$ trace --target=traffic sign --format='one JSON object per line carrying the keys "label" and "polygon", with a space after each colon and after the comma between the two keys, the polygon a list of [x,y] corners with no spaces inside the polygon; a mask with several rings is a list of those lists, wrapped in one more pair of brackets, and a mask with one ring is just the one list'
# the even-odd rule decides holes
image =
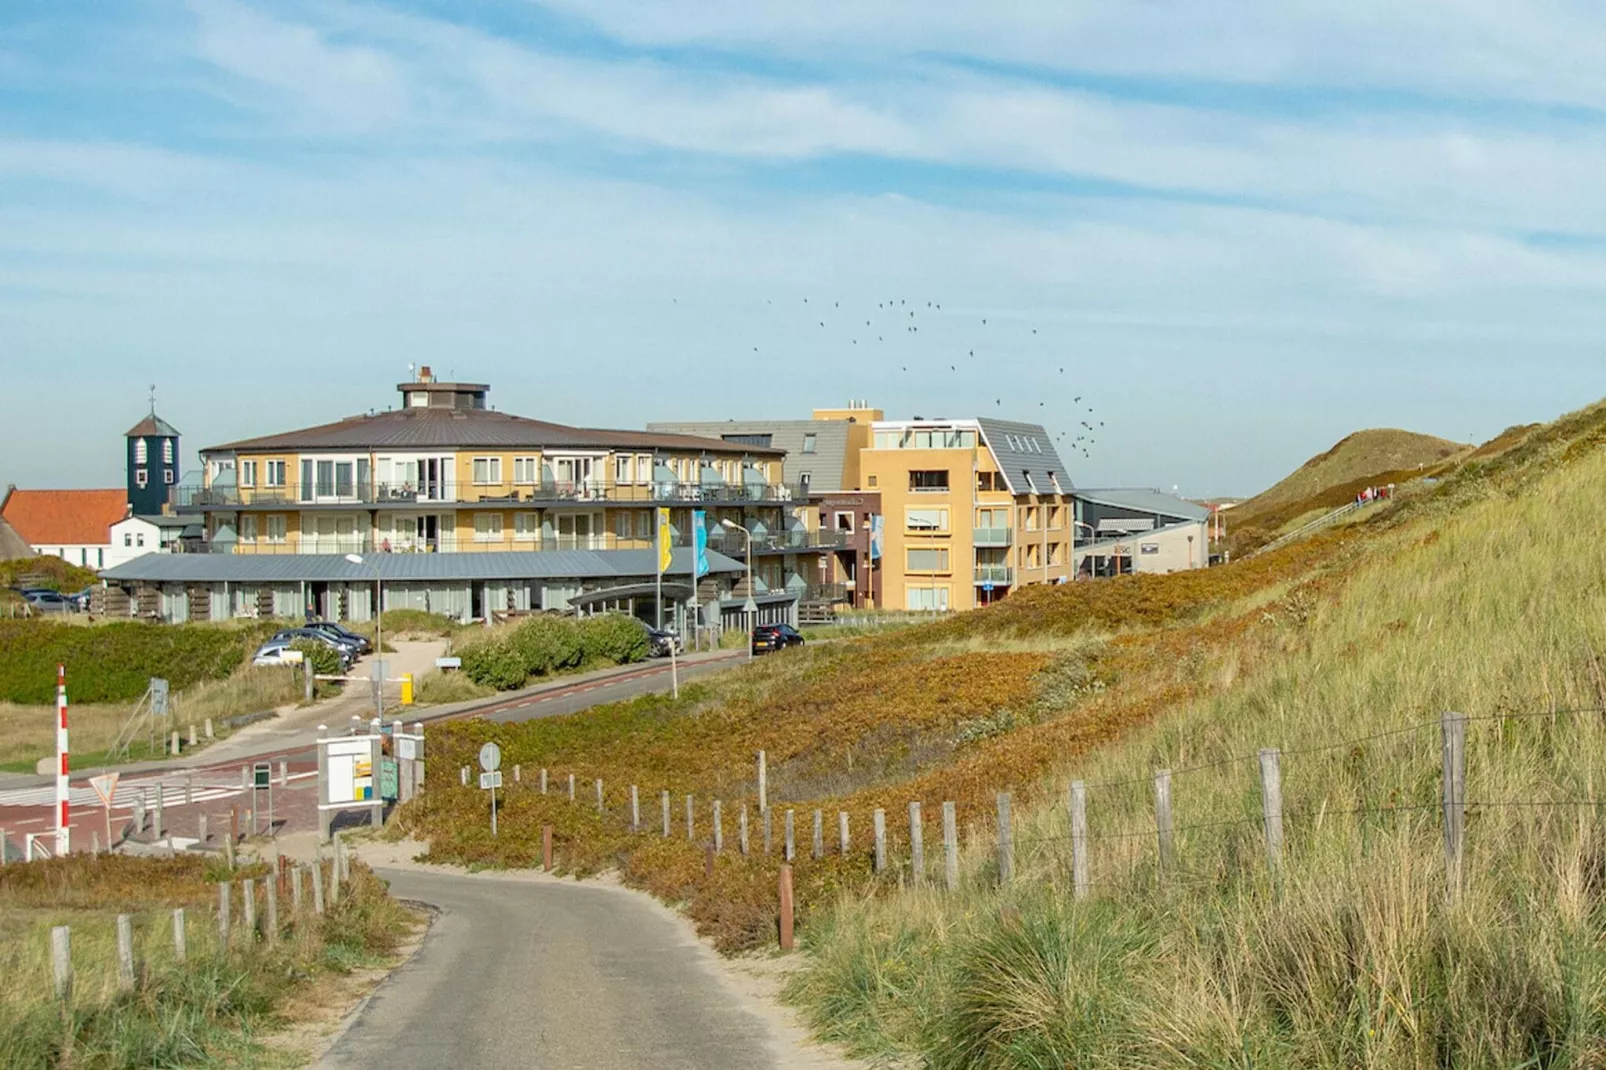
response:
{"label": "traffic sign", "polygon": [[481,789],[492,789],[501,787],[503,783],[503,774],[499,771],[481,773],[479,777],[479,782]]}
{"label": "traffic sign", "polygon": [[256,762],[253,767],[253,785],[255,789],[267,789],[271,787],[271,762]]}
{"label": "traffic sign", "polygon": [[111,772],[89,778],[89,783],[103,803],[103,806],[109,809],[112,805],[113,796],[119,779],[119,773]]}
{"label": "traffic sign", "polygon": [[151,713],[156,716],[167,716],[169,712],[169,681],[162,678],[150,678],[149,689],[151,704]]}
{"label": "traffic sign", "polygon": [[501,759],[500,747],[494,742],[486,742],[479,751],[479,764],[484,771],[489,772],[496,770],[500,767]]}

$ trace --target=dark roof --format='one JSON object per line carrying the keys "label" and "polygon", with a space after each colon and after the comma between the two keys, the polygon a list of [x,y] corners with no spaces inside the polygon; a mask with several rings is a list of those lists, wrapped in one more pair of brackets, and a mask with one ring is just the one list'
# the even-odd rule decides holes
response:
{"label": "dark roof", "polygon": [[1193,522],[1201,521],[1209,517],[1210,512],[1208,508],[1155,489],[1145,488],[1086,488],[1076,490],[1075,496],[1085,500],[1115,507]]}
{"label": "dark roof", "polygon": [[572,448],[677,450],[754,455],[781,456],[783,451],[692,436],[639,431],[579,428],[488,410],[458,410],[439,408],[412,408],[351,417],[334,423],[232,442],[210,448],[202,452],[264,450],[452,448],[517,448],[550,449]]}
{"label": "dark roof", "polygon": [[155,436],[178,437],[180,432],[153,412],[125,432],[125,438]]}
{"label": "dark roof", "polygon": [[160,514],[136,514],[135,518],[161,528],[173,528],[182,529],[196,525],[196,519],[194,515],[185,516]]}
{"label": "dark roof", "polygon": [[[374,581],[376,568],[382,582],[414,582],[519,579],[579,579],[654,576],[654,549],[628,549],[624,550],[572,550],[411,554],[381,553],[365,555],[363,565],[354,564],[338,554],[187,554],[149,553],[101,572],[102,578],[113,581],[283,583],[306,581]],[[692,559],[691,548],[675,548],[666,579],[688,574]],[[712,573],[742,572],[745,566],[711,549],[706,555]]]}
{"label": "dark roof", "polygon": [[1054,484],[1048,476],[1056,477],[1061,492],[1068,494],[1072,492],[1072,482],[1053,445],[1053,438],[1043,426],[1029,423],[984,418],[977,420],[985,440],[995,457],[1013,494],[1024,494],[1032,492],[1023,476],[1029,472],[1037,494],[1054,494]]}
{"label": "dark roof", "polygon": [[[842,491],[847,454],[850,423],[844,420],[733,420],[725,421],[650,422],[647,426],[650,431],[699,436],[719,440],[723,435],[766,434],[772,436],[771,446],[785,451],[784,482],[798,485],[807,475],[811,494]],[[804,453],[805,436],[814,436],[814,451]]]}

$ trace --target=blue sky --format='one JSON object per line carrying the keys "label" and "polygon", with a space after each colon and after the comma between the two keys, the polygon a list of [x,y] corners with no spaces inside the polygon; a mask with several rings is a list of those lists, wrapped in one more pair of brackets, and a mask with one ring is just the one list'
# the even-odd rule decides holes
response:
{"label": "blue sky", "polygon": [[1400,426],[1466,440],[1580,407],[1606,393],[1606,15],[1589,3],[1388,2],[946,3],[938,0],[772,3],[761,0],[493,0],[483,3],[18,2],[0,6],[0,357],[11,402],[0,425],[0,485],[120,485],[122,431],[140,417],[153,382],[160,412],[184,432],[188,468],[198,447],[391,405],[410,362],[490,384],[498,408],[566,423],[630,427],[656,419],[788,416],[862,397],[898,416],[978,414],[1041,421],[1068,437],[1103,420],[1088,454],[1064,452],[1080,485],[1145,484],[1196,494],[1252,493],[1357,427]]}

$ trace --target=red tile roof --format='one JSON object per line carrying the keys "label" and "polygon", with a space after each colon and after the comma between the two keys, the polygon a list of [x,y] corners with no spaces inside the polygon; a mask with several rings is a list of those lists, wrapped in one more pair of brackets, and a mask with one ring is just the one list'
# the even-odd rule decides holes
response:
{"label": "red tile roof", "polygon": [[110,542],[109,527],[125,518],[127,511],[127,493],[122,489],[68,490],[18,490],[11,492],[4,502],[3,517],[32,546],[104,545]]}

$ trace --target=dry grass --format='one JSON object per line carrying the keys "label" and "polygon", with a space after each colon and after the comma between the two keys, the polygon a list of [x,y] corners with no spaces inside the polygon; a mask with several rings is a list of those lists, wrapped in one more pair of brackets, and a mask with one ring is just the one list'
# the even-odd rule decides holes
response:
{"label": "dry grass", "polygon": [[1242,516],[1257,513],[1309,499],[1331,488],[1377,480],[1384,473],[1416,472],[1435,467],[1469,451],[1471,447],[1432,436],[1393,429],[1373,429],[1352,433],[1323,453],[1316,456],[1269,489],[1241,504],[1233,512]]}

